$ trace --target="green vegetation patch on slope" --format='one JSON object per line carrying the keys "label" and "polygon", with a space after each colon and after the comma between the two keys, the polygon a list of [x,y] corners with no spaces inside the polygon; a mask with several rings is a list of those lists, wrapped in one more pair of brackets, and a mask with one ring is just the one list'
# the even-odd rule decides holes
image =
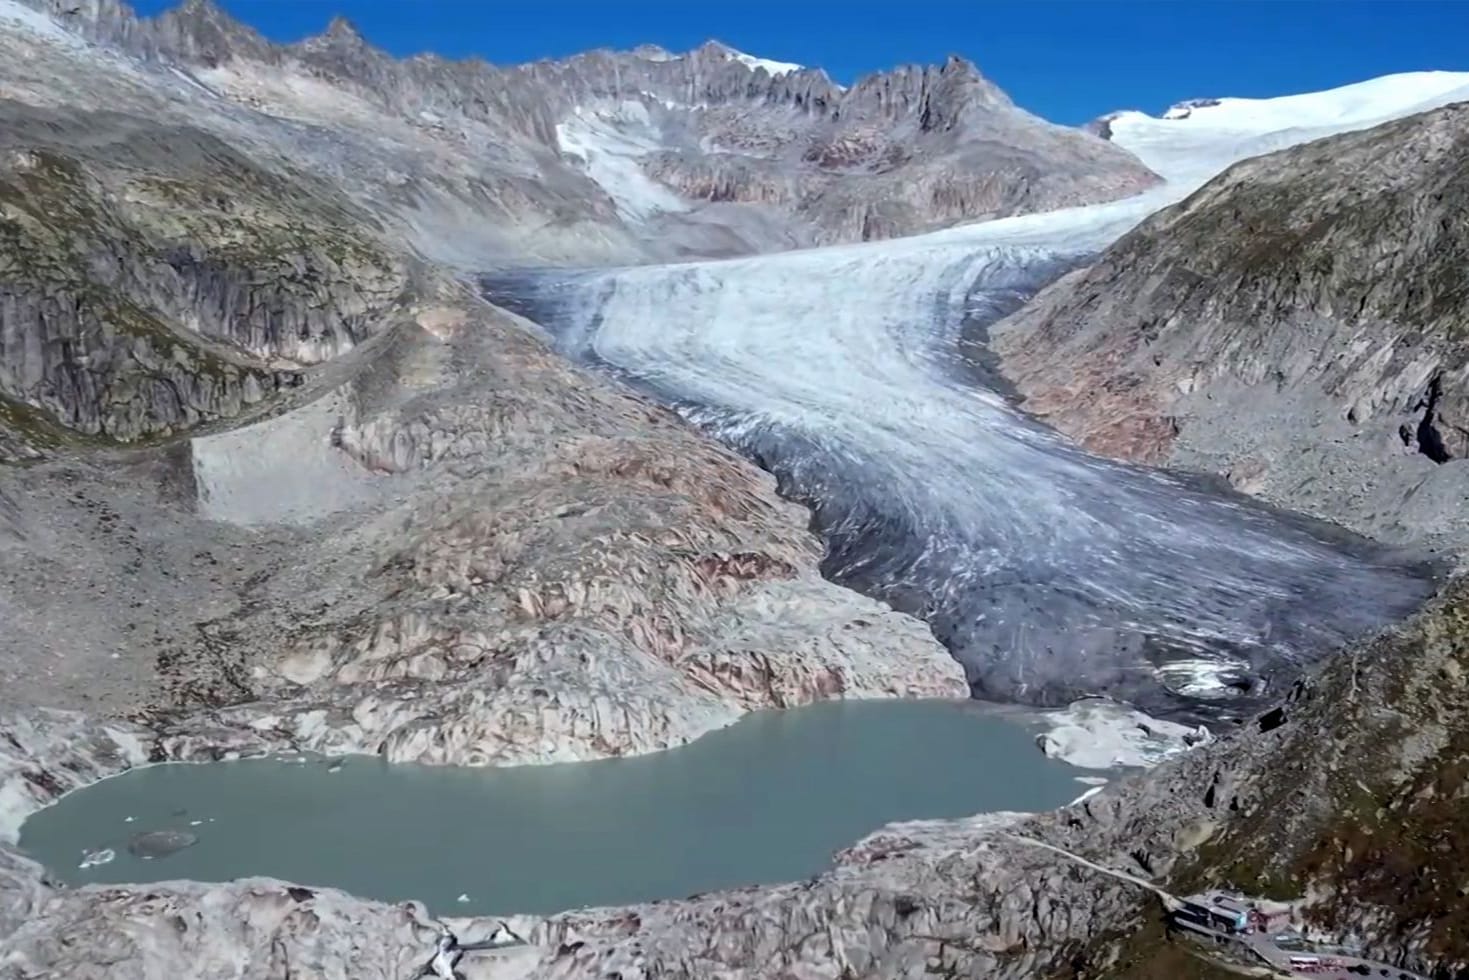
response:
{"label": "green vegetation patch on slope", "polygon": [[[57,420],[65,429],[118,442],[137,442],[231,416],[300,377],[291,367],[331,356],[363,340],[411,299],[411,272],[406,260],[381,244],[376,223],[310,177],[263,167],[212,135],[111,113],[56,115],[42,109],[0,102],[0,228],[0,298],[8,313],[0,332],[0,396]],[[18,409],[0,420],[0,425],[25,445],[55,447],[60,437],[19,439]]]}
{"label": "green vegetation patch on slope", "polygon": [[1453,971],[1469,968],[1469,771],[1469,581],[1461,580],[1407,623],[1339,656],[1296,702],[1286,706],[1287,721],[1265,771],[1254,773],[1241,795],[1216,801],[1227,814],[1222,830],[1182,862],[1168,878],[1168,887],[1179,894],[1220,886],[1280,900],[1310,898],[1305,917],[1327,934],[1362,937],[1378,957],[1428,970]]}

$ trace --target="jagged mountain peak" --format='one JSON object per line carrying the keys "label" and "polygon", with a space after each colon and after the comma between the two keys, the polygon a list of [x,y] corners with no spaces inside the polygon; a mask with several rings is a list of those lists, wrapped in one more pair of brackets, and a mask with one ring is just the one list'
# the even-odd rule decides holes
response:
{"label": "jagged mountain peak", "polygon": [[955,53],[951,53],[946,56],[943,64],[939,69],[941,73],[951,75],[958,74],[972,77],[976,79],[983,79],[977,67],[971,60]]}
{"label": "jagged mountain peak", "polygon": [[333,41],[365,44],[366,42],[360,31],[352,21],[341,14],[332,16],[322,37]]}
{"label": "jagged mountain peak", "polygon": [[275,61],[275,46],[250,26],[236,19],[212,0],[187,0],[182,4],[151,20],[135,21],[128,27],[151,27],[143,42],[148,54],[212,66],[216,66],[237,58],[242,58],[269,63]]}
{"label": "jagged mountain peak", "polygon": [[[548,184],[527,207],[631,222],[617,234],[639,234],[649,214],[693,213],[706,204],[753,205],[749,225],[715,247],[695,220],[681,251],[756,250],[767,240],[804,244],[892,236],[951,222],[1129,193],[1157,179],[1124,151],[1024,114],[968,60],[955,54],[941,64],[874,73],[846,90],[818,69],[756,57],[715,38],[680,54],[651,44],[620,51],[607,49],[501,68],[479,59],[451,60],[428,54],[403,59],[370,44],[347,18],[332,18],[321,34],[290,44],[273,44],[209,0],[190,0],[155,18],[140,18],[117,0],[8,0],[51,11],[67,3],[85,8],[66,28],[135,57],[176,67],[228,69],[208,85],[279,117],[309,120],[343,135],[367,159],[379,154],[378,143],[391,142],[395,168],[414,173],[422,155],[450,144],[478,148],[462,162],[471,187],[484,180],[518,202],[518,182],[532,175]],[[301,74],[351,95],[354,114],[336,113],[331,90],[277,84]],[[382,135],[389,129],[408,135],[400,146]]]}
{"label": "jagged mountain peak", "polygon": [[296,54],[309,59],[312,55],[331,56],[350,59],[350,62],[338,62],[334,66],[345,75],[350,73],[349,63],[377,57],[390,58],[388,54],[370,43],[351,20],[340,14],[331,19],[322,33],[304,39],[289,46]]}
{"label": "jagged mountain peak", "polygon": [[952,53],[942,65],[906,65],[887,72],[874,73],[863,77],[844,94],[843,106],[866,106],[868,112],[893,120],[917,113],[920,118],[920,127],[924,132],[948,131],[960,128],[966,113],[977,108],[986,112],[1014,110],[1013,102],[999,87],[983,76],[974,63]]}
{"label": "jagged mountain peak", "polygon": [[807,70],[803,65],[758,57],[747,53],[716,39],[709,39],[689,54],[740,63],[753,71],[763,70],[773,77],[778,77],[795,72]]}
{"label": "jagged mountain peak", "polygon": [[658,45],[649,43],[639,45],[632,50],[632,55],[643,60],[657,62],[676,60],[678,56]]}
{"label": "jagged mountain peak", "polygon": [[727,56],[732,55],[736,50],[715,38],[710,38],[691,50],[690,54],[705,53],[709,53]]}
{"label": "jagged mountain peak", "polygon": [[232,17],[213,0],[184,0],[176,9],[176,13],[187,16],[207,17],[213,19],[227,19],[233,21]]}

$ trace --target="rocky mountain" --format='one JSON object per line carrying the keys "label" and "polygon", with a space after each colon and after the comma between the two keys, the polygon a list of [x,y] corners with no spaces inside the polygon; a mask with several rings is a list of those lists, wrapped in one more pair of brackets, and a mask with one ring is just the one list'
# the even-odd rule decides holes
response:
{"label": "rocky mountain", "polygon": [[33,458],[71,431],[106,443],[158,438],[253,411],[303,383],[302,370],[352,348],[402,315],[422,261],[458,268],[576,259],[629,261],[667,253],[721,253],[886,235],[945,222],[1124,194],[1154,179],[1133,157],[1105,142],[1028,117],[964,61],[874,76],[845,91],[815,70],[776,70],[713,42],[685,55],[602,52],[508,69],[423,56],[399,61],[372,47],[340,18],[323,35],[292,45],[273,45],[208,2],[193,0],[156,18],[138,18],[124,4],[37,2],[0,6],[0,62],[7,66],[2,223],[10,243],[9,308],[0,335],[0,458]]}
{"label": "rocky mountain", "polygon": [[[491,307],[413,250],[376,211],[268,141],[292,129],[237,106],[195,113],[194,88],[155,91],[153,68],[89,47],[47,22],[0,33],[19,99],[1,103],[0,394],[7,451],[32,465],[0,467],[6,557],[0,611],[15,628],[0,660],[0,703],[146,716],[155,733],[171,732],[164,755],[215,752],[236,738],[438,761],[598,757],[675,745],[755,707],[831,696],[963,692],[962,673],[919,624],[822,580],[803,511],[778,499],[772,478],[694,435],[675,415],[561,362],[534,326]],[[284,58],[204,4],[144,23],[114,6],[88,8],[93,32],[144,55],[229,59],[243,50]],[[118,84],[78,100],[152,106],[157,115],[55,103],[70,96],[61,69],[86,65]],[[57,594],[90,596],[69,615],[56,613]],[[219,128],[176,122],[183,114]]]}
{"label": "rocky mountain", "polygon": [[[287,58],[200,4],[145,25],[118,7],[69,8],[105,46],[86,42],[27,9],[3,6],[0,165],[0,599],[0,714],[6,734],[0,773],[0,977],[63,970],[79,976],[152,975],[171,952],[106,939],[68,966],[49,945],[58,914],[82,892],[60,892],[11,847],[20,815],[97,767],[293,746],[435,762],[486,764],[614,756],[675,746],[756,708],[834,697],[963,695],[963,672],[918,622],[823,580],[805,511],[778,498],[772,478],[700,437],[674,414],[562,361],[535,326],[487,305],[415,247],[446,232],[409,226],[421,198],[394,197],[392,160],[429,175],[432,161],[471,159],[402,122],[380,139],[384,109],[322,126],[269,115],[220,96],[198,77],[207,64]],[[494,159],[523,164],[516,205],[521,221],[558,194],[621,235],[592,184],[525,139]],[[343,39],[342,27],[288,57],[309,60]],[[233,956],[205,926],[193,933],[214,955]],[[300,961],[300,950],[284,947],[271,970]]]}
{"label": "rocky mountain", "polygon": [[1220,473],[1242,490],[1338,520],[1374,536],[1400,541],[1422,536],[1464,539],[1469,450],[1469,347],[1464,330],[1466,222],[1465,164],[1469,162],[1469,107],[1459,104],[1400,121],[1242,162],[1177,206],[1164,210],[1108,249],[1096,263],[1061,280],[992,334],[1028,408],[1099,452]]}
{"label": "rocky mountain", "polygon": [[[326,975],[368,975],[420,954],[412,933],[388,927],[378,966],[360,969],[344,948],[287,938],[277,901],[315,892],[266,887],[239,904],[240,923],[258,914],[269,954],[239,953],[208,918],[227,892],[201,887],[195,912],[165,913],[200,945],[186,954],[151,929],[161,891],[60,891],[12,847],[18,818],[54,793],[114,766],[293,747],[479,765],[609,756],[673,747],[757,708],[831,697],[963,695],[963,672],[919,623],[821,578],[805,511],[778,498],[772,477],[701,438],[675,415],[559,359],[533,325],[493,308],[397,246],[361,209],[308,174],[270,171],[204,133],[81,113],[61,119],[12,106],[16,193],[4,200],[15,243],[4,315],[7,393],[21,409],[12,425],[27,465],[0,465],[0,718],[0,976],[142,977],[186,968],[211,976],[242,961],[272,977],[297,972],[327,948]],[[92,919],[107,906],[120,916],[73,953],[54,946],[71,915]],[[343,896],[341,925],[378,914]],[[328,921],[306,905],[299,926]],[[148,434],[157,445],[115,445]]]}
{"label": "rocky mountain", "polygon": [[65,112],[13,103],[0,104],[4,122],[0,145],[0,256],[4,313],[0,323],[0,402],[11,416],[0,454],[31,455],[60,441],[57,425],[87,437],[129,442],[227,418],[301,382],[300,367],[330,359],[365,339],[400,308],[409,287],[410,263],[358,232],[366,218],[346,201],[312,180],[267,170],[211,134],[108,112]]}
{"label": "rocky mountain", "polygon": [[605,51],[509,68],[426,55],[397,60],[367,43],[348,22],[337,18],[322,35],[291,45],[273,45],[207,0],[192,0],[156,18],[139,18],[116,0],[27,0],[67,29],[198,81],[207,92],[330,131],[347,146],[307,148],[312,155],[392,152],[397,207],[411,225],[442,224],[454,210],[525,228],[506,237],[475,234],[466,248],[479,259],[600,258],[610,249],[622,259],[763,251],[774,247],[888,237],[952,223],[1127,196],[1157,180],[1138,160],[1087,133],[1050,124],[1022,111],[965,60],[879,73],[843,89],[818,70],[769,70],[763,62],[713,41],[679,56],[656,49]]}

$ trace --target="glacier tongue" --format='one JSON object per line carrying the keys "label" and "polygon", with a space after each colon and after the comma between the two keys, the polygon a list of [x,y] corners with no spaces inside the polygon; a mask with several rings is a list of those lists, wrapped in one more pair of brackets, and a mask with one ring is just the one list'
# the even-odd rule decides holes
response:
{"label": "glacier tongue", "polygon": [[1468,77],[1383,88],[1393,96],[1342,112],[1341,99],[1296,97],[1293,128],[1278,130],[1278,113],[1253,111],[1263,128],[1121,114],[1112,134],[1169,177],[1167,185],[1126,201],[978,224],[909,239],[740,259],[592,273],[485,280],[492,298],[522,304],[575,357],[609,367],[660,396],[776,473],[786,494],[809,504],[828,545],[827,575],[926,619],[966,669],[977,694],[1048,705],[1103,691],[1155,712],[1210,715],[1203,706],[1257,695],[1311,657],[1407,611],[1429,591],[1421,569],[1320,526],[1171,475],[1091,457],[1008,406],[966,352],[962,330],[976,336],[1041,286],[1242,155],[1446,101]]}

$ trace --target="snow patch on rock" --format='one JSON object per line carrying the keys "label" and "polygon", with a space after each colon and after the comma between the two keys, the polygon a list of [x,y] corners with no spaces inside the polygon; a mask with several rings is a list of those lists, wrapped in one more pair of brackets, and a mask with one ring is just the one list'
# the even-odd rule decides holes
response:
{"label": "snow patch on rock", "polygon": [[678,196],[643,172],[640,159],[662,148],[660,135],[643,102],[625,100],[615,106],[602,108],[577,106],[571,117],[556,126],[556,138],[561,153],[580,162],[587,175],[607,193],[624,217],[643,220],[659,212],[687,211],[687,205]]}
{"label": "snow patch on rock", "polygon": [[753,69],[763,69],[774,77],[803,70],[805,66],[793,63],[776,61],[757,57],[746,53],[731,49],[729,53],[731,58]]}

